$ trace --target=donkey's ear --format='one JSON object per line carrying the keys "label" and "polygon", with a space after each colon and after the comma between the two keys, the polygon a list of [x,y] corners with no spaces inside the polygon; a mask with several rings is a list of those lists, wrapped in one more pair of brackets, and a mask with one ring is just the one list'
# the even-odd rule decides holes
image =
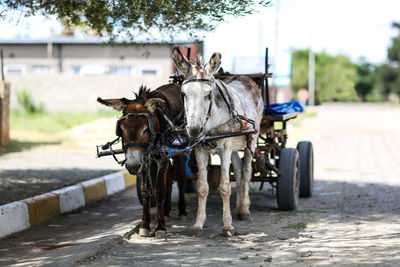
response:
{"label": "donkey's ear", "polygon": [[189,72],[191,68],[191,64],[190,63],[187,59],[182,53],[179,48],[180,47],[174,47],[172,51],[174,61],[179,70],[181,70],[185,76],[190,73]]}
{"label": "donkey's ear", "polygon": [[165,101],[159,98],[150,98],[144,105],[144,106],[148,112],[153,113],[158,108],[165,109],[165,105],[166,105]]}
{"label": "donkey's ear", "polygon": [[221,63],[221,54],[217,52],[215,52],[211,57],[206,67],[207,67],[208,71],[212,74],[214,74],[218,69]]}
{"label": "donkey's ear", "polygon": [[103,99],[99,97],[97,98],[97,102],[98,102],[104,105],[109,106],[118,111],[120,111],[125,110],[128,105],[130,102],[131,101],[125,98],[117,99]]}

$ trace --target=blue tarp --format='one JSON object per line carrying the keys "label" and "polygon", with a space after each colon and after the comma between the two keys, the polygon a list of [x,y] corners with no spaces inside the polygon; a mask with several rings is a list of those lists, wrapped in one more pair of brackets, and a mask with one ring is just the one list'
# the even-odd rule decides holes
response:
{"label": "blue tarp", "polygon": [[[297,101],[290,101],[292,102],[282,103],[278,103],[270,104],[270,109],[271,115],[283,115],[292,113],[297,112],[302,112],[304,109],[301,104]],[[266,104],[264,107],[265,113],[266,111]]]}

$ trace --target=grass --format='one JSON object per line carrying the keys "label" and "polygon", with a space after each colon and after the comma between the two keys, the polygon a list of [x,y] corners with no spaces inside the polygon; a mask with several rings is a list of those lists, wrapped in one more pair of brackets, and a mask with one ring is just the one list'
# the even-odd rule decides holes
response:
{"label": "grass", "polygon": [[290,224],[282,228],[298,229],[302,229],[302,230],[307,228],[308,227],[316,227],[320,225],[320,224],[316,222],[312,222],[308,223],[300,222],[301,223],[291,224]]}
{"label": "grass", "polygon": [[78,125],[102,118],[115,117],[119,115],[119,112],[107,111],[99,111],[94,113],[72,112],[60,112],[62,111],[54,112],[29,113],[19,110],[12,110],[10,116],[10,125],[11,131],[29,131],[47,134],[55,134],[74,127]]}
{"label": "grass", "polygon": [[298,229],[305,229],[307,227],[307,223],[301,222],[300,223],[292,224],[287,225],[289,226],[287,226],[283,228]]}
{"label": "grass", "polygon": [[321,209],[306,209],[302,210],[284,211],[278,211],[280,216],[294,216],[301,213],[304,214],[316,214],[327,213],[327,210],[323,208]]}
{"label": "grass", "polygon": [[40,146],[61,144],[62,141],[58,134],[64,131],[79,125],[103,118],[117,117],[120,112],[108,111],[100,111],[91,113],[79,112],[44,112],[30,113],[20,110],[11,110],[10,115],[10,135],[11,139],[9,144],[0,148],[0,155],[13,152],[18,152]]}

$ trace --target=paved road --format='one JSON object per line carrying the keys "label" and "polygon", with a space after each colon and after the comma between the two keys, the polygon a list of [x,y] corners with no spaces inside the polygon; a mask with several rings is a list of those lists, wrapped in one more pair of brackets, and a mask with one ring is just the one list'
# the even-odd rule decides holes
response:
{"label": "paved road", "polygon": [[123,169],[109,157],[99,159],[95,157],[96,153],[95,149],[96,145],[104,143],[114,138],[115,126],[115,119],[104,119],[77,127],[62,134],[61,138],[66,142],[53,145],[37,146],[30,150],[20,152],[5,154],[0,156],[0,205],[48,192],[89,179],[101,176]]}
{"label": "paved road", "polygon": [[306,266],[322,264],[355,265],[397,265],[400,260],[400,129],[400,108],[383,105],[366,105],[333,104],[317,107],[318,117],[304,120],[302,126],[289,129],[290,142],[294,147],[298,140],[308,139],[314,143],[316,171],[315,195],[310,199],[301,200],[298,212],[283,212],[276,209],[275,197],[268,191],[252,192],[252,215],[249,222],[233,221],[239,235],[229,238],[219,237],[221,223],[221,201],[218,192],[212,193],[208,205],[208,218],[204,236],[200,238],[188,237],[188,229],[194,220],[196,205],[195,195],[189,195],[189,214],[187,222],[178,221],[175,213],[168,222],[169,232],[166,240],[133,236],[129,240],[119,237],[133,228],[140,217],[140,208],[132,190],[98,203],[79,212],[52,219],[46,223],[0,241],[0,264],[7,265],[14,263],[25,265],[40,264],[61,265],[78,263],[82,265],[117,266],[135,265],[148,266],[191,265],[228,266],[293,265]]}

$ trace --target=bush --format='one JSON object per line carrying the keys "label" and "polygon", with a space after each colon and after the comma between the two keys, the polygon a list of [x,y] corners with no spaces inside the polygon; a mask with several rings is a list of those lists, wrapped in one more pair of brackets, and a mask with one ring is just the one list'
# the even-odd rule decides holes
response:
{"label": "bush", "polygon": [[39,104],[35,104],[35,101],[34,103],[33,98],[27,90],[23,89],[24,90],[16,91],[16,93],[17,101],[21,108],[27,113],[33,114],[34,113],[43,113],[44,111],[44,107],[43,103]]}

